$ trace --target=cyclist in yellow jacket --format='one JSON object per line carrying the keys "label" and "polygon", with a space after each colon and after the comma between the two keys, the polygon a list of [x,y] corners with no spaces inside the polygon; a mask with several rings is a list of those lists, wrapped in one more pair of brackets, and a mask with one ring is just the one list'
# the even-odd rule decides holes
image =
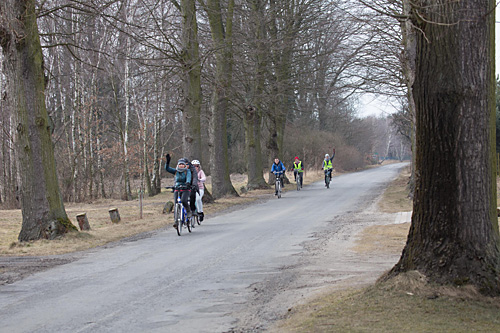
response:
{"label": "cyclist in yellow jacket", "polygon": [[[331,181],[333,167],[333,163],[332,162],[335,155],[335,149],[333,149],[333,153],[331,157],[330,156],[329,154],[325,154],[325,159],[323,160],[323,164],[322,169],[324,170],[325,174],[325,176],[328,175]],[[325,184],[325,187],[327,187],[327,184]]]}
{"label": "cyclist in yellow jacket", "polygon": [[294,171],[294,177],[295,181],[297,181],[297,177],[300,177],[300,187],[302,188],[303,181],[303,177],[304,167],[302,161],[300,161],[299,157],[295,157],[294,162],[292,168],[293,173]]}

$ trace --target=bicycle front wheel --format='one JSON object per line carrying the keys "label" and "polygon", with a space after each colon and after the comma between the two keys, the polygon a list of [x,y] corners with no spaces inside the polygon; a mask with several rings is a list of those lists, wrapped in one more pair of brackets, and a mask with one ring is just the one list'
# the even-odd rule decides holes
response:
{"label": "bicycle front wheel", "polygon": [[176,203],[174,207],[174,222],[177,226],[176,225],[176,230],[179,236],[181,235],[182,231],[182,226],[180,226],[182,220],[181,217],[182,211],[182,207],[181,205]]}
{"label": "bicycle front wheel", "polygon": [[176,220],[177,224],[177,232],[178,236],[180,236],[182,235],[183,227],[184,227],[183,225],[184,223],[183,222],[185,218],[185,211],[184,213],[183,208],[182,206],[178,209],[180,213],[178,215],[178,220]]}
{"label": "bicycle front wheel", "polygon": [[278,182],[278,199],[281,198],[281,184],[282,183]]}

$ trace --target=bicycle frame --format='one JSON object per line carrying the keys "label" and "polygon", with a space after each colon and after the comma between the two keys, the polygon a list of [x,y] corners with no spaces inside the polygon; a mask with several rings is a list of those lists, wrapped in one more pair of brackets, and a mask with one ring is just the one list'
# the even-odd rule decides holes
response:
{"label": "bicycle frame", "polygon": [[280,174],[275,174],[275,190],[277,193],[278,198],[282,197],[281,196],[281,190],[282,186],[281,185],[281,181]]}

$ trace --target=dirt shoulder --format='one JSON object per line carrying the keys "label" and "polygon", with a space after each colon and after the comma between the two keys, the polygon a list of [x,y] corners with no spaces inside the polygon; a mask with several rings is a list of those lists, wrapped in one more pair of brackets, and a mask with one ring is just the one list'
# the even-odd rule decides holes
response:
{"label": "dirt shoulder", "polygon": [[[408,232],[409,223],[402,223],[398,213],[381,213],[377,207],[382,195],[365,210],[334,217],[322,231],[314,235],[313,239],[302,244],[304,251],[300,254],[296,264],[289,267],[282,267],[278,275],[267,278],[261,283],[252,286],[253,296],[246,311],[237,315],[238,323],[235,327],[235,332],[258,331],[269,331],[284,332],[305,318],[302,316],[294,317],[310,310],[310,304],[317,298],[335,291],[365,287],[375,282],[379,276],[392,267],[398,260]],[[289,325],[289,318],[293,318],[293,324]],[[388,231],[394,235],[387,238]]]}

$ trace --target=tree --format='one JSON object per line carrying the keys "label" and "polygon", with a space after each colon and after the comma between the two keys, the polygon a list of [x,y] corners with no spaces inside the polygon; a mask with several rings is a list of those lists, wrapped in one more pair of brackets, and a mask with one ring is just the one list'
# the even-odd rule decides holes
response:
{"label": "tree", "polygon": [[496,152],[500,154],[500,80],[497,76],[496,83]]}
{"label": "tree", "polygon": [[45,81],[43,63],[43,58],[35,12],[35,0],[22,1],[18,0],[8,0],[0,3],[0,42],[4,55],[5,74],[7,79],[7,93],[14,116],[14,122],[16,130],[15,139],[18,157],[20,180],[21,205],[23,218],[22,228],[18,238],[23,241],[45,238],[51,239],[72,229],[77,230],[67,217],[59,188],[56,170],[53,146],[51,136],[52,129],[48,116],[45,103]]}
{"label": "tree", "polygon": [[184,98],[182,111],[183,115],[183,146],[184,156],[190,159],[202,160],[201,147],[201,103],[202,99],[201,88],[201,66],[199,54],[198,29],[197,22],[195,0],[180,0],[180,7],[183,19],[182,34],[182,45],[183,49],[181,53],[182,71],[183,98]]}
{"label": "tree", "polygon": [[[227,7],[223,16],[223,8],[220,0],[207,0],[205,7],[205,11],[209,21],[212,39],[214,45],[215,63],[215,77],[214,88],[212,94],[209,131],[210,139],[210,168],[212,179],[212,192],[214,198],[219,198],[228,195],[238,195],[230,181],[228,151],[227,126],[227,115],[229,107],[230,89],[231,88],[233,64],[233,43],[232,39],[233,28],[234,0],[229,0]],[[223,18],[226,18],[225,25]]]}
{"label": "tree", "polygon": [[412,221],[406,246],[398,263],[388,276],[411,270],[419,270],[433,282],[456,285],[470,284],[478,287],[481,292],[492,295],[500,295],[499,234],[496,210],[495,159],[495,76],[494,47],[495,1],[471,0],[450,2],[445,0],[422,0],[412,2],[411,19],[417,30],[416,74],[413,88],[416,110],[416,183]]}
{"label": "tree", "polygon": [[247,101],[249,105],[244,108],[245,149],[246,164],[248,176],[247,189],[269,188],[263,176],[263,159],[261,145],[263,110],[263,98],[265,87],[266,53],[265,32],[264,1],[258,0],[249,0],[249,6],[251,9],[251,32],[253,49],[254,53],[253,57],[254,65],[253,81],[249,88],[251,97]]}

